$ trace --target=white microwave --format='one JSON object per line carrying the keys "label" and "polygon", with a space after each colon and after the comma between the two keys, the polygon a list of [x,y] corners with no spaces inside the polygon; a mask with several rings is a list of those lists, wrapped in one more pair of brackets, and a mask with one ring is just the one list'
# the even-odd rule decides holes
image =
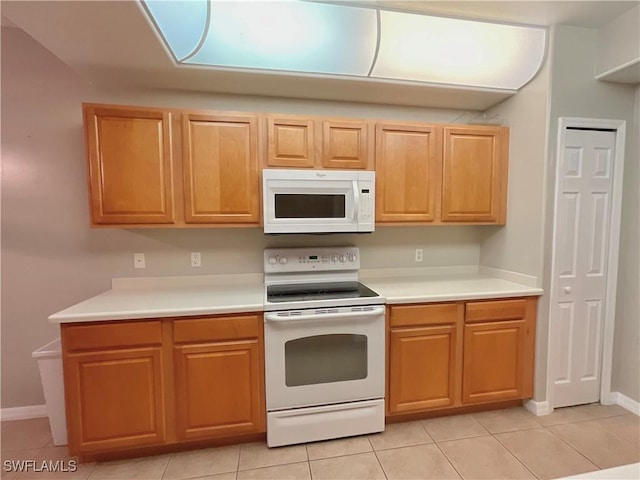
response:
{"label": "white microwave", "polygon": [[292,233],[306,233],[373,232],[375,224],[375,172],[369,171],[319,170],[264,169],[263,174],[263,212],[264,232],[269,234]]}

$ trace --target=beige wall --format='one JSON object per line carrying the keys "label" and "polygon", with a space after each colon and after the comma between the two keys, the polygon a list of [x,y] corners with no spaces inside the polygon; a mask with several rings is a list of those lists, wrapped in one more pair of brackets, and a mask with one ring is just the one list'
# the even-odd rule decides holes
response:
{"label": "beige wall", "polygon": [[640,138],[640,86],[635,87],[635,113],[633,121],[626,126],[632,136],[630,148],[626,156],[624,175],[621,227],[620,256],[614,349],[612,385],[612,390],[619,392],[640,403],[640,237]]}
{"label": "beige wall", "polygon": [[[625,177],[623,196],[623,206],[637,196],[638,183],[632,172],[637,170],[638,155],[637,151],[638,129],[633,129],[635,88],[630,85],[601,82],[594,79],[597,44],[597,30],[570,26],[557,26],[552,28],[551,47],[551,88],[550,117],[548,127],[548,150],[545,237],[543,268],[543,287],[547,293],[541,299],[539,313],[538,338],[548,338],[548,328],[551,255],[553,214],[554,179],[556,160],[558,117],[577,117],[626,120],[627,124],[626,134]],[[619,384],[619,379],[635,375],[635,386],[628,385],[629,391],[635,389],[634,400],[638,400],[637,385],[640,377],[638,355],[638,308],[635,304],[635,315],[620,316],[620,311],[629,300],[623,293],[623,301],[619,306],[615,324],[616,338],[622,336],[630,341],[617,342],[614,346],[614,366],[612,374],[612,381],[614,388]],[[546,375],[547,342],[537,347],[535,394],[536,401],[547,400]],[[630,232],[638,228],[639,216],[630,209],[623,207],[623,217],[626,221],[621,232],[626,244]],[[622,285],[626,262],[637,262],[637,243],[635,249],[631,247],[621,249],[619,263],[621,267],[618,286]],[[634,311],[633,303],[628,303],[629,310]],[[633,345],[634,331],[636,340]]]}
{"label": "beige wall", "polygon": [[[47,315],[108,289],[112,277],[262,272],[262,249],[268,246],[354,244],[360,246],[363,268],[479,264],[479,227],[407,228],[381,228],[371,235],[299,236],[265,237],[260,229],[129,230],[89,228],[89,221],[81,111],[82,101],[113,103],[327,115],[372,117],[413,121],[453,122],[464,112],[456,111],[254,97],[246,97],[151,91],[98,91],[85,84],[69,69],[19,29],[3,28],[2,33],[2,266],[2,408],[41,404],[43,400],[36,364],[30,353],[58,335],[57,327],[46,322]],[[188,266],[190,251],[201,251],[203,267],[196,272]],[[133,252],[145,252],[147,269],[133,270]],[[418,265],[413,260],[416,247],[424,249],[424,261]]]}
{"label": "beige wall", "polygon": [[510,126],[510,146],[507,224],[504,228],[491,228],[483,231],[480,255],[481,265],[540,277],[543,249],[543,208],[544,176],[546,156],[546,128],[548,116],[549,68],[546,63],[537,76],[514,96],[502,102],[488,111],[488,116],[498,113],[504,120],[504,125]]}
{"label": "beige wall", "polygon": [[598,34],[597,52],[596,75],[611,71],[640,60],[640,5],[639,5],[616,18],[599,29]]}

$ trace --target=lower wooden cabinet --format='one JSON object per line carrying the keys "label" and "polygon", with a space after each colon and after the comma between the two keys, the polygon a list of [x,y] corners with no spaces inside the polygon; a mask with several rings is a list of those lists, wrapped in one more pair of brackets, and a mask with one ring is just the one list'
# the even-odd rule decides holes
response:
{"label": "lower wooden cabinet", "polygon": [[466,308],[464,340],[463,403],[484,403],[531,397],[533,392],[533,377],[535,325],[537,298],[516,299],[478,302],[468,302]]}
{"label": "lower wooden cabinet", "polygon": [[177,435],[182,440],[208,438],[265,431],[264,377],[261,317],[257,315],[244,315],[233,317],[207,318],[176,320],[174,331],[174,351]]}
{"label": "lower wooden cabinet", "polygon": [[406,413],[434,408],[450,407],[456,404],[460,388],[460,372],[462,357],[460,324],[464,310],[463,303],[397,306],[390,307],[389,360],[388,414]]}
{"label": "lower wooden cabinet", "polygon": [[530,398],[533,392],[534,341],[537,297],[514,299],[433,304],[399,305],[389,307],[388,412],[390,416],[410,413],[519,399]]}
{"label": "lower wooden cabinet", "polygon": [[260,314],[248,314],[182,319],[101,322],[61,325],[69,449],[71,455],[80,455],[114,452],[122,450],[236,436],[265,431],[263,342]]}
{"label": "lower wooden cabinet", "polygon": [[129,447],[138,447],[162,444],[165,440],[165,402],[163,390],[163,366],[159,347],[121,348],[103,351],[75,353],[67,356],[65,369],[67,389],[67,415],[69,427],[69,445],[74,451],[91,452]]}

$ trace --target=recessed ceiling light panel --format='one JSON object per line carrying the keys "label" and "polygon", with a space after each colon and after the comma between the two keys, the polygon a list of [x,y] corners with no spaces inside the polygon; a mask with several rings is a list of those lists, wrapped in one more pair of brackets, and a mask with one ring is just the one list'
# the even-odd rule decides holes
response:
{"label": "recessed ceiling light panel", "polygon": [[145,11],[178,63],[211,67],[344,76],[486,88],[516,91],[534,77],[543,63],[546,46],[546,30],[538,27],[518,26],[431,16],[344,5],[292,0],[268,1],[239,1],[193,0],[185,1],[141,0]]}

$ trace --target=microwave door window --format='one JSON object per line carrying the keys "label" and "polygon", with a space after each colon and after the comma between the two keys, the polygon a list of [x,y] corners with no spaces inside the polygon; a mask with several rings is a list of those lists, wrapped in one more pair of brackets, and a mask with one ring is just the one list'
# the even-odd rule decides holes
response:
{"label": "microwave door window", "polygon": [[346,218],[346,195],[340,194],[275,194],[275,218],[303,218],[316,219],[320,218],[339,219]]}

